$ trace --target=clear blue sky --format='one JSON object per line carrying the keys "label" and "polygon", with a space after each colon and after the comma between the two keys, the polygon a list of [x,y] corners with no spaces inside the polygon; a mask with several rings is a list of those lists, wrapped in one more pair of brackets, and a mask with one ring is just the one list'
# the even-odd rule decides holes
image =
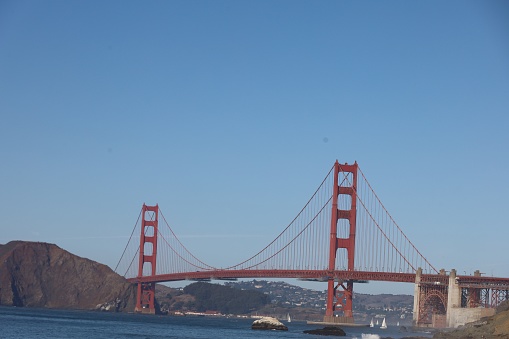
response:
{"label": "clear blue sky", "polygon": [[[0,1],[0,243],[18,239],[55,243],[71,252],[115,267],[138,215],[141,205],[158,203],[177,234],[196,255],[214,266],[228,266],[257,252],[290,222],[319,184],[336,159],[350,163],[357,160],[382,201],[412,241],[435,266],[470,273],[477,269],[489,275],[509,277],[506,251],[509,237],[508,207],[509,176],[509,3],[505,1],[36,1]],[[375,283],[360,290],[377,292]]]}

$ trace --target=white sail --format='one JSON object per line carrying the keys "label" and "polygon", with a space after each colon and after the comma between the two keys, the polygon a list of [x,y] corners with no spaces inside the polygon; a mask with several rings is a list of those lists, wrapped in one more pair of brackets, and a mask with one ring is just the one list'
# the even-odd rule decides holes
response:
{"label": "white sail", "polygon": [[384,317],[381,327],[380,325],[381,330],[382,329],[386,329],[387,327],[386,322]]}
{"label": "white sail", "polygon": [[379,323],[378,319],[377,318],[376,324],[378,327]]}
{"label": "white sail", "polygon": [[397,326],[400,326],[399,320],[397,323]]}
{"label": "white sail", "polygon": [[287,322],[291,323],[289,322],[291,322],[291,318],[289,312],[287,315]]}
{"label": "white sail", "polygon": [[372,318],[370,323],[370,327],[374,327],[374,325],[373,318]]}

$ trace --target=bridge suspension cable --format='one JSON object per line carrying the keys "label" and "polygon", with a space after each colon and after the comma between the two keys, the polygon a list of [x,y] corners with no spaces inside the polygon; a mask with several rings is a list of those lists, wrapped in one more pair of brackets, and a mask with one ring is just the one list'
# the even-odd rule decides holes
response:
{"label": "bridge suspension cable", "polygon": [[159,265],[162,267],[173,267],[173,273],[188,272],[198,270],[216,270],[216,268],[205,263],[193,255],[181,242],[175,234],[173,230],[168,223],[161,210],[160,213],[167,228],[159,228],[159,236],[158,238],[168,246],[162,246],[163,250],[159,257],[160,258]]}
{"label": "bridge suspension cable", "polygon": [[115,272],[119,273],[117,270],[123,261],[125,255],[125,258],[132,258],[131,262],[125,267],[126,269],[124,273],[121,275],[126,276],[128,271],[136,258],[139,248],[136,248],[136,253],[133,255],[126,255],[126,252],[131,249],[132,249],[131,243],[131,239],[133,239],[133,235],[138,225],[142,214],[142,210],[140,208],[140,212],[139,214],[136,222],[134,226],[128,241],[120,258],[114,270]]}
{"label": "bridge suspension cable", "polygon": [[327,251],[326,244],[328,240],[327,230],[320,226],[326,224],[330,215],[330,210],[326,206],[330,206],[332,187],[332,167],[326,176],[312,196],[296,216],[276,238],[256,254],[245,260],[237,264],[224,268],[233,270],[242,269],[325,269],[326,257]]}
{"label": "bridge suspension cable", "polygon": [[[385,207],[366,178],[359,166],[358,169],[362,180],[358,180],[356,192],[358,204],[357,221],[357,231],[356,270],[361,271],[370,271],[393,272],[407,273],[414,272],[420,267],[427,273],[438,273],[434,266],[427,260],[409,239]],[[347,183],[350,180],[347,174],[342,172]]]}
{"label": "bridge suspension cable", "polygon": [[[118,262],[114,271],[123,276],[129,278],[136,277],[138,273],[138,269],[137,264],[139,260],[140,250],[139,243],[141,228],[141,220],[143,209],[141,209],[138,217],[122,255]],[[150,222],[155,219],[155,213],[151,212],[148,212]],[[149,273],[147,268],[146,274],[150,274]],[[147,235],[147,230],[145,230],[145,235]]]}
{"label": "bridge suspension cable", "polygon": [[[157,253],[158,259],[158,273],[165,273],[169,272],[176,273],[187,272],[199,270],[214,270],[217,269],[205,263],[197,258],[183,245],[169,225],[160,208],[159,212],[166,227],[160,227],[157,229],[158,235]],[[135,278],[138,274],[138,269],[137,264],[139,260],[140,251],[139,246],[139,237],[138,235],[141,231],[141,226],[140,219],[141,211],[122,255],[114,270],[127,278]],[[144,275],[150,275],[149,267],[143,267]],[[149,220],[154,220],[155,213],[149,212]]]}

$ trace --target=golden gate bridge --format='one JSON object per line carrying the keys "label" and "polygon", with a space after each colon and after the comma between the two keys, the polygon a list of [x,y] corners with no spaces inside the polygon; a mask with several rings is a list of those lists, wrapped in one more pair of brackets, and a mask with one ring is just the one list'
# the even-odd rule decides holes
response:
{"label": "golden gate bridge", "polygon": [[380,200],[357,163],[351,164],[341,164],[336,161],[307,203],[277,237],[257,253],[242,261],[226,267],[213,267],[192,254],[179,239],[167,221],[158,205],[152,206],[143,205],[132,233],[115,271],[138,286],[136,311],[155,313],[155,283],[169,281],[250,278],[293,278],[327,282],[327,298],[324,322],[339,323],[354,323],[352,308],[354,282],[385,281],[415,283],[417,287],[414,297],[414,321],[415,325],[438,326],[455,322],[449,319],[456,309],[491,309],[509,298],[509,278],[484,277],[479,274],[472,276],[456,276],[454,271],[448,276],[444,270],[437,270],[423,255],[408,238]]}

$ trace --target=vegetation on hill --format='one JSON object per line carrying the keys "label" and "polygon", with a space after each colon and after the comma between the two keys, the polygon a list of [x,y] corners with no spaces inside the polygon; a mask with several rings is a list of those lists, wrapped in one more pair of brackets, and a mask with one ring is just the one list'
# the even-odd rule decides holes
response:
{"label": "vegetation on hill", "polygon": [[[326,290],[319,291],[300,287],[281,281],[252,280],[252,281],[227,282],[224,284],[238,289],[251,290],[256,290],[270,296],[271,300],[271,304],[262,309],[258,310],[258,313],[270,315],[281,318],[290,313],[294,319],[319,321],[323,319],[327,295]],[[354,293],[353,299],[353,310],[356,321],[368,324],[372,318],[381,322],[383,318],[387,318],[387,322],[396,324],[398,321],[402,325],[409,326],[412,322],[413,296],[409,295],[394,295],[390,294],[372,295],[358,293]]]}
{"label": "vegetation on hill", "polygon": [[[180,288],[172,288],[160,284],[156,284],[156,301],[161,305],[161,311],[170,313],[216,311],[229,314],[240,314],[265,315],[285,319],[289,313],[294,320],[304,320],[321,321],[325,312],[326,292],[308,289],[280,281],[251,280],[247,281],[226,282],[225,286],[205,284],[208,288],[205,294],[206,302],[204,302],[201,294],[192,295],[188,292],[194,287]],[[356,293],[354,297],[354,315],[357,322],[369,324],[372,318],[377,319],[381,322],[384,316],[390,324],[400,322],[400,324],[406,326],[411,325],[412,319],[413,297],[408,295],[367,295]],[[248,305],[251,294],[245,292],[255,292],[270,300],[262,305],[258,303],[251,303],[248,307],[234,308],[230,307],[226,308],[220,307],[212,301],[217,300],[222,303],[226,300],[224,294],[229,298],[234,300],[229,302],[229,306],[233,304]],[[217,290],[220,296],[215,296]]]}
{"label": "vegetation on hill", "polygon": [[245,314],[262,307],[271,302],[268,296],[257,291],[249,290],[239,290],[226,286],[201,282],[197,282],[189,285],[184,288],[184,293],[189,294],[195,297],[195,307],[197,311],[202,312],[209,310],[218,311],[224,314]]}

